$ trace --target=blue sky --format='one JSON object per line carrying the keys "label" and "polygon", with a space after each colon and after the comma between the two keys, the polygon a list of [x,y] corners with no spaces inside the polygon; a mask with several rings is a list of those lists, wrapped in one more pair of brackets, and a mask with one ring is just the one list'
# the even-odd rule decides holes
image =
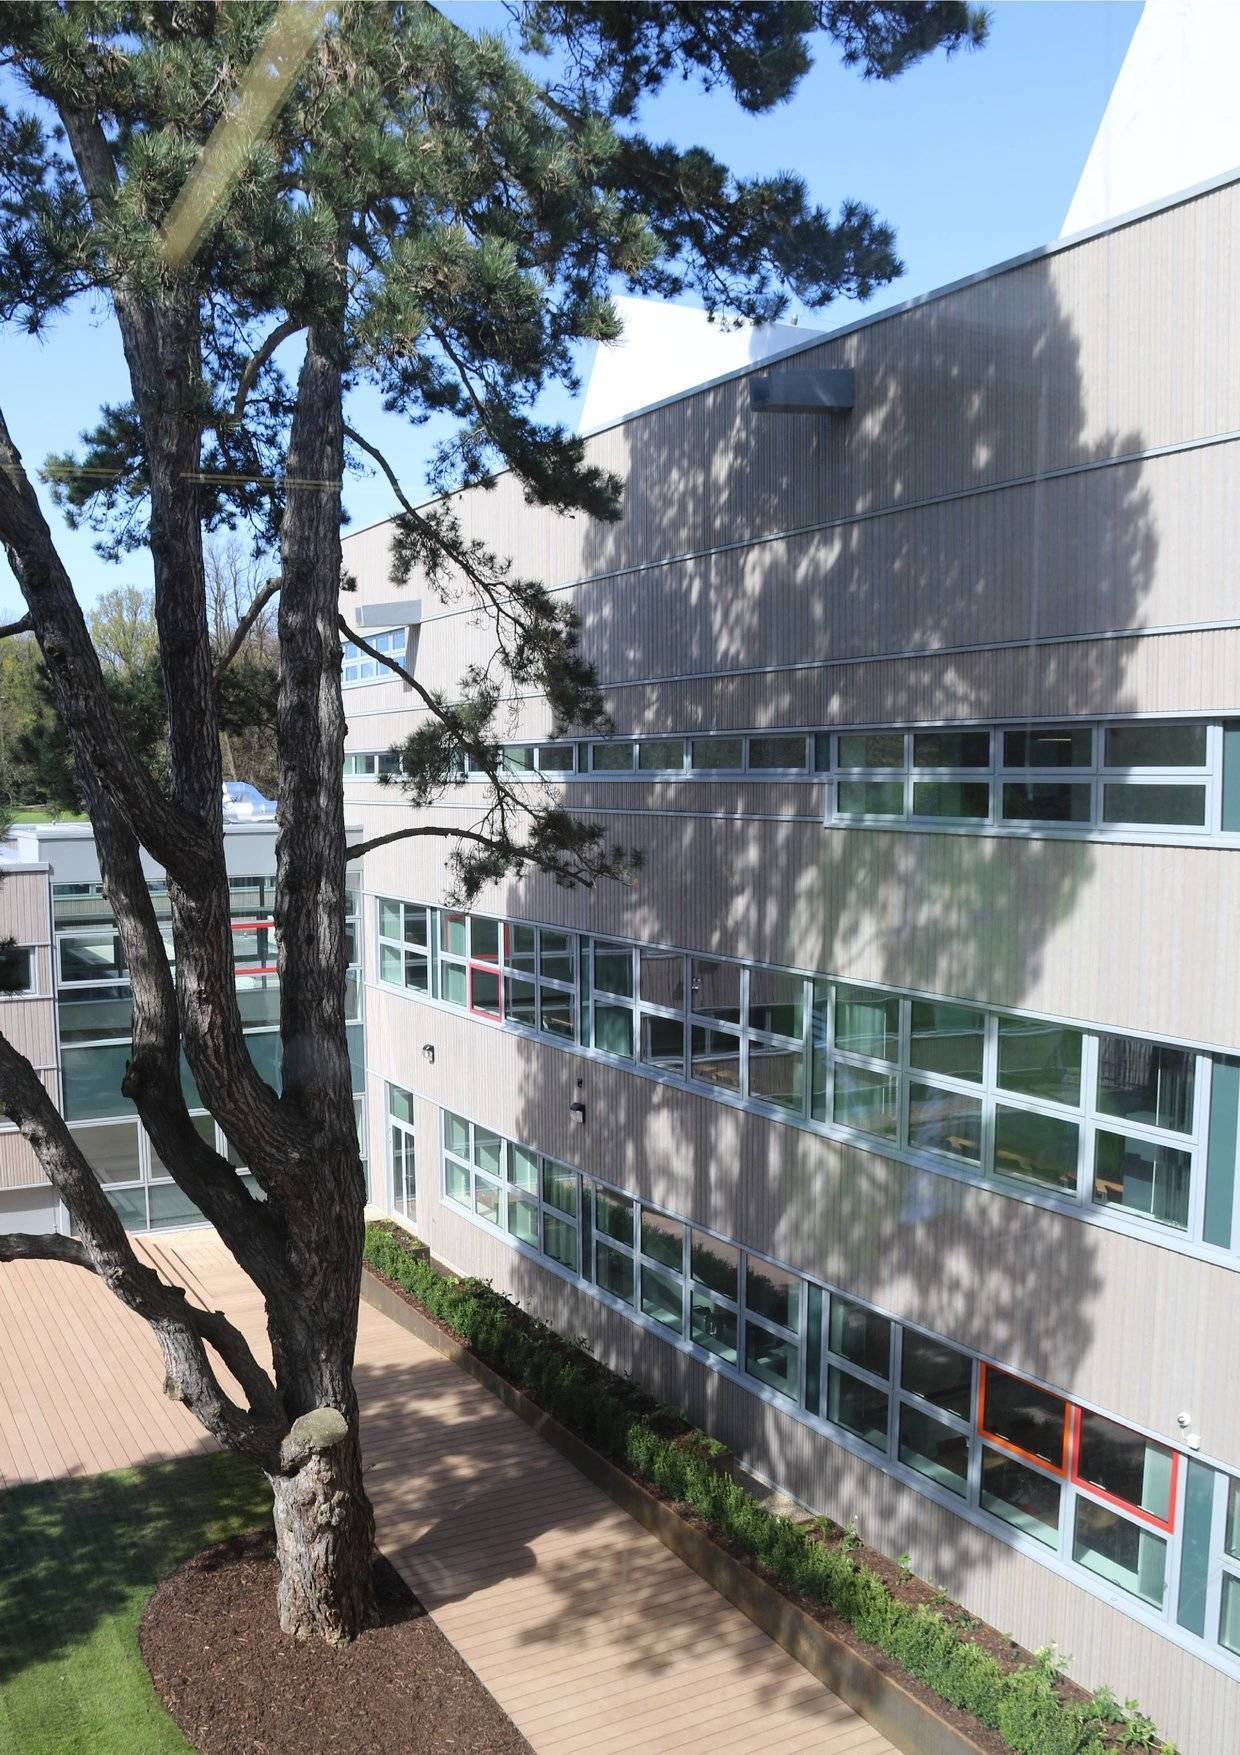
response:
{"label": "blue sky", "polygon": [[[993,6],[990,41],[980,53],[930,59],[890,85],[864,81],[840,66],[824,42],[816,65],[787,105],[763,118],[746,116],[726,97],[679,84],[662,94],[643,120],[648,132],[684,145],[698,141],[743,174],[793,168],[805,179],[814,198],[831,207],[847,196],[864,200],[895,226],[907,273],[865,308],[878,310],[1057,237],[1083,163],[1142,7],[1121,0],[1001,0]],[[105,401],[122,401],[127,393],[120,349],[111,324],[82,308],[62,318],[41,342],[0,331],[0,401],[15,439],[32,469],[50,452],[71,447]],[[69,533],[49,502],[47,509],[82,602],[89,603],[112,585],[148,582],[150,570],[140,553],[108,566],[94,554],[89,532]],[[421,497],[422,472],[431,441],[427,429],[413,430],[378,410],[376,400],[363,395],[351,412],[356,423],[382,444],[415,497]],[[378,477],[350,481],[345,501],[355,527],[375,522],[394,510],[389,489]],[[469,28],[502,28],[503,9],[489,4],[456,4],[447,9]],[[860,307],[843,300],[822,312],[801,314],[802,323],[826,329],[847,321]],[[0,609],[18,605],[17,586],[0,560]],[[571,421],[573,405],[557,397],[554,410]]]}

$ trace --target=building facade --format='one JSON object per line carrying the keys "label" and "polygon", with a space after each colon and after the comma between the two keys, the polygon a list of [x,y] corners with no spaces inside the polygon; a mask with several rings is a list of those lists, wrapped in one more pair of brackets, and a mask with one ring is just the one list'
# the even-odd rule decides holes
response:
{"label": "building facade", "polygon": [[[624,517],[608,527],[532,509],[511,477],[456,501],[465,528],[574,605],[616,727],[605,739],[554,739],[543,699],[512,701],[505,759],[513,782],[560,798],[646,857],[633,881],[575,893],[535,875],[490,887],[467,913],[448,904],[448,846],[432,837],[391,843],[365,857],[356,903],[358,1088],[373,1208],[407,1221],[451,1268],[485,1276],[725,1439],[751,1471],[860,1533],[1028,1647],[1055,1642],[1076,1678],[1136,1698],[1191,1755],[1222,1755],[1240,1745],[1240,644],[1232,573],[1240,544],[1240,357],[1230,313],[1240,274],[1240,181],[1233,178],[991,271],[660,403],[590,437],[588,459],[625,479]],[[192,1220],[117,1092],[128,1030],[125,981],[86,832],[32,830],[0,883],[0,924],[30,975],[26,994],[0,999],[4,1029],[45,1075],[127,1221],[137,1229]],[[345,616],[425,687],[448,691],[491,640],[463,607],[390,583],[389,525],[347,537]],[[354,644],[345,646],[347,819],[366,840],[407,823],[393,748],[420,722],[416,694]],[[240,984],[260,1064],[278,1077],[270,923],[271,828],[230,830]],[[68,1225],[21,1139],[0,1128],[0,1228]],[[751,379],[843,368],[854,374],[848,412],[781,412],[756,406]],[[473,825],[486,783],[466,773],[435,810],[437,821]]]}
{"label": "building facade", "polygon": [[[625,479],[624,518],[608,528],[531,509],[510,477],[456,502],[465,527],[574,604],[617,729],[608,739],[554,740],[543,700],[514,701],[506,760],[515,783],[549,789],[646,857],[633,883],[569,893],[536,876],[492,887],[467,914],[446,905],[446,847],[430,838],[391,844],[364,861],[367,1108],[376,1194],[454,1268],[487,1277],[702,1421],[754,1471],[944,1586],[970,1610],[1031,1646],[1054,1641],[1079,1679],[1134,1696],[1194,1755],[1235,1749],[1240,1733],[1240,1239],[1236,1161],[1240,1042],[1240,645],[1232,569],[1240,535],[1240,358],[1229,321],[1240,252],[1240,183],[1233,180],[1013,263],[643,411],[589,438],[589,459]],[[364,619],[426,687],[447,689],[489,649],[487,629],[413,585],[406,605],[389,580],[387,525],[348,537],[346,615]],[[354,650],[347,658],[347,810],[369,838],[406,821],[390,750],[419,720],[413,693]],[[787,365],[853,370],[855,405],[845,414],[758,411],[749,380]],[[485,784],[466,775],[435,814],[468,827]]]}

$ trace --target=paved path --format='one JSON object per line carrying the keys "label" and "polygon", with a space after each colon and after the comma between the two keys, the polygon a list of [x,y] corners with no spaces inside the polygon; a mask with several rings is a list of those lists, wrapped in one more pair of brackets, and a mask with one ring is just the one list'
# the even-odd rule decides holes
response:
{"label": "paved path", "polygon": [[[557,1755],[794,1755],[895,1755],[891,1744],[818,1683],[476,1383],[381,1314],[362,1306],[357,1373],[368,1475],[381,1544],[457,1648],[536,1748]],[[212,1445],[185,1410],[162,1397],[159,1352],[147,1330],[90,1276],[61,1264],[17,1263],[0,1267],[0,1485],[93,1472],[205,1450]],[[258,1342],[262,1329],[261,1301],[212,1235],[199,1230],[147,1241],[147,1255],[204,1302],[223,1307]]]}

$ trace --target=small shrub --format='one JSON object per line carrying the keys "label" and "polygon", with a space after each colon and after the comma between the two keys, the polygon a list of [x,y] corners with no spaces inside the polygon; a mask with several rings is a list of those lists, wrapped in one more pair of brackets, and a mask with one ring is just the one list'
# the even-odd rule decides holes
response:
{"label": "small shrub", "polygon": [[[584,1343],[568,1341],[482,1280],[451,1280],[422,1257],[412,1255],[403,1235],[383,1224],[366,1225],[365,1260],[470,1346],[476,1354],[563,1424],[629,1473],[690,1508],[720,1536],[768,1572],[781,1587],[829,1610],[945,1700],[999,1733],[1016,1755],[1107,1755],[1116,1745],[1176,1755],[1172,1744],[1159,1745],[1153,1723],[1130,1701],[1121,1709],[1112,1691],[1100,1688],[1088,1701],[1064,1701],[1058,1691],[1061,1661],[1053,1645],[1040,1649],[1032,1663],[1006,1668],[985,1648],[961,1635],[980,1624],[963,1609],[949,1619],[934,1605],[909,1605],[895,1598],[879,1576],[850,1557],[864,1545],[855,1518],[850,1519],[835,1548],[816,1538],[835,1530],[829,1518],[804,1527],[762,1505],[713,1463],[724,1447],[689,1425],[677,1411],[657,1403],[628,1377],[612,1373],[592,1358]],[[907,1553],[898,1562],[902,1577],[912,1576]],[[935,1592],[935,1605],[947,1600],[942,1590]]]}

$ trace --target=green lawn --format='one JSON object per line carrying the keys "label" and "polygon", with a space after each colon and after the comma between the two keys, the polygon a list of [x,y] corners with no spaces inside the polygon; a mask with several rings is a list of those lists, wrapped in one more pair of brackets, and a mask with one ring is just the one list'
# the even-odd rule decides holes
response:
{"label": "green lawn", "polygon": [[39,807],[19,807],[13,808],[10,814],[12,822],[16,824],[50,824],[59,822],[70,823],[86,821],[85,815],[78,813],[61,813]]}
{"label": "green lawn", "polygon": [[0,1749],[26,1755],[183,1755],[188,1746],[157,1700],[139,1651],[136,1627],[157,1581],[194,1553],[226,1536],[258,1526],[270,1518],[270,1490],[255,1466],[219,1453],[65,1481],[20,1487],[0,1494]]}

